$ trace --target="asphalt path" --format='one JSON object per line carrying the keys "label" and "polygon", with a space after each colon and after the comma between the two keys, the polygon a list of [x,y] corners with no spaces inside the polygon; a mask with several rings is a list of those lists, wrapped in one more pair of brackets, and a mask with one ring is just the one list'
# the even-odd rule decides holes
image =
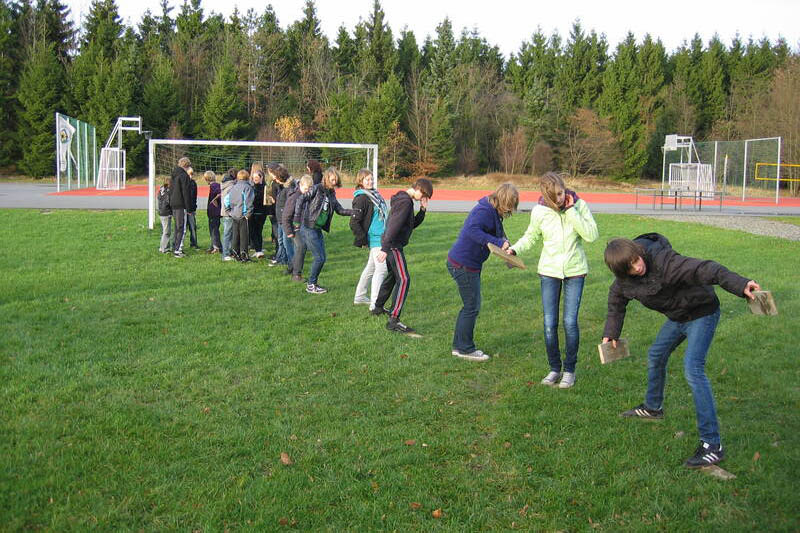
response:
{"label": "asphalt path", "polygon": [[[115,210],[120,209],[147,211],[147,186],[132,186],[122,191],[97,191],[91,188],[57,192],[55,184],[41,183],[23,183],[8,182],[0,184],[0,208],[77,209]],[[706,202],[700,210],[689,200],[684,199],[678,209],[671,203],[666,203],[662,206],[657,200],[654,205],[652,197],[640,196],[637,207],[634,194],[616,193],[579,193],[596,213],[635,214],[643,215],[666,214],[678,212],[685,215],[765,215],[800,216],[800,202],[795,199],[782,199],[779,206],[768,199],[741,201],[737,199],[726,200],[720,209],[719,202]],[[478,199],[490,191],[459,191],[438,189],[429,203],[429,210],[433,212],[467,212],[474,206]],[[537,192],[523,191],[519,209],[529,212],[536,203]],[[352,189],[342,189],[336,194],[341,204],[348,209],[351,205]],[[207,188],[200,186],[198,194],[198,211],[206,208]],[[387,198],[397,189],[383,189],[383,194]]]}

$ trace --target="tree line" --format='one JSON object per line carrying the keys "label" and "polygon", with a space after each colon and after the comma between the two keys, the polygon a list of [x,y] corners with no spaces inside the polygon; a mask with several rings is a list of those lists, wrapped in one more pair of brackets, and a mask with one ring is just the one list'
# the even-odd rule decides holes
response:
{"label": "tree line", "polygon": [[[479,174],[496,171],[515,174],[538,174],[554,169],[626,180],[660,176],[663,136],[672,132],[716,141],[783,135],[783,160],[800,163],[800,58],[785,40],[735,38],[727,45],[715,36],[705,44],[698,35],[670,53],[658,38],[647,35],[639,39],[631,31],[612,51],[603,33],[585,29],[577,19],[566,37],[537,30],[507,59],[475,29],[456,33],[447,17],[421,43],[409,28],[394,33],[378,0],[352,31],[341,25],[333,42],[323,33],[313,0],[306,0],[302,18],[283,27],[270,4],[261,12],[236,10],[228,17],[203,11],[200,0],[184,0],[177,12],[163,0],[160,13],[145,12],[135,28],[122,23],[116,0],[94,0],[80,28],[73,27],[68,8],[58,0],[0,1],[0,168],[36,177],[54,175],[54,113],[58,111],[95,125],[102,144],[119,116],[139,115],[154,137],[378,143],[382,176]],[[144,173],[146,165],[146,140],[126,136],[129,174]]]}

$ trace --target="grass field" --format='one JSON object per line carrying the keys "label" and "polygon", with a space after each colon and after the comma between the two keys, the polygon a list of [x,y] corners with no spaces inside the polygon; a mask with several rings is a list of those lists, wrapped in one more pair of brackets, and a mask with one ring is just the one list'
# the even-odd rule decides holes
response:
{"label": "grass field", "polygon": [[[582,339],[576,387],[565,391],[536,385],[546,372],[535,251],[523,256],[532,270],[508,270],[491,258],[483,273],[483,306],[476,330],[477,345],[495,357],[485,364],[457,360],[450,355],[452,328],[461,302],[444,263],[465,215],[431,214],[413,236],[407,254],[413,285],[402,320],[426,336],[413,340],[385,331],[383,321],[352,305],[354,287],[367,255],[354,247],[345,220],[338,216],[327,242],[329,259],[319,281],[331,292],[314,297],[261,262],[242,265],[195,253],[182,260],[157,253],[158,233],[146,230],[144,212],[3,210],[10,227],[0,246],[2,273],[0,367],[2,414],[0,418],[0,530],[170,530],[465,531],[502,529],[584,531],[656,530],[797,531],[800,526],[798,485],[800,430],[800,372],[797,364],[799,243],[701,226],[628,216],[597,215],[601,238],[587,247],[590,265],[580,316]],[[671,358],[663,423],[619,419],[618,413],[641,402],[646,382],[646,350],[663,319],[637,304],[631,305],[623,334],[631,341],[633,357],[601,367],[595,346],[602,332],[610,274],[601,262],[605,240],[655,230],[666,234],[680,253],[715,259],[773,291],[781,316],[751,316],[744,301],[717,288],[724,311],[706,368],[714,387],[727,459],[722,465],[738,478],[724,482],[680,466],[697,446],[694,409],[682,372],[682,348]],[[506,224],[513,241],[523,233],[529,215],[519,213]],[[201,247],[208,244],[207,232],[201,230]]]}

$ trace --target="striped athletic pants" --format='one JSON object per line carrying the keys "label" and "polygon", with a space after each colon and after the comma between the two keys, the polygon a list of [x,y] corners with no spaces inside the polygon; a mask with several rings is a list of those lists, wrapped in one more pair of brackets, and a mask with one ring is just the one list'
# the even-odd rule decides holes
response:
{"label": "striped athletic pants", "polygon": [[406,300],[410,284],[410,279],[405,258],[404,253],[402,248],[393,248],[387,255],[386,262],[388,267],[386,275],[381,285],[375,305],[376,308],[383,307],[397,284],[396,291],[393,305],[390,311],[390,317],[398,319]]}

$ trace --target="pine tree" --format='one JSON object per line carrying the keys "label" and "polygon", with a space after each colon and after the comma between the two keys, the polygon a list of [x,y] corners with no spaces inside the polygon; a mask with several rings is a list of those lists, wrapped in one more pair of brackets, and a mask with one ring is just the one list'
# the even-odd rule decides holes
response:
{"label": "pine tree", "polygon": [[201,132],[204,138],[212,139],[233,140],[244,139],[248,132],[248,125],[245,118],[246,113],[241,100],[233,89],[236,84],[236,74],[230,59],[226,57],[218,66],[214,80],[209,90],[202,114],[203,118]]}
{"label": "pine tree", "polygon": [[57,57],[61,63],[66,65],[70,59],[70,55],[75,46],[75,38],[76,32],[70,17],[70,9],[58,0],[38,0],[37,7],[37,18],[40,20],[45,32],[45,41],[54,43],[54,49]]}
{"label": "pine tree", "polygon": [[393,71],[396,61],[393,38],[391,29],[385,21],[385,16],[379,0],[373,0],[373,10],[364,26],[366,31],[366,45],[365,54],[360,69],[367,87],[375,87],[387,80],[389,76]]}
{"label": "pine tree", "polygon": [[19,139],[22,149],[21,170],[28,176],[39,178],[54,175],[55,150],[53,130],[53,117],[59,107],[60,101],[62,69],[55,55],[54,44],[41,40],[34,45],[24,66],[17,95],[21,108],[19,129],[17,134],[25,137]]}
{"label": "pine tree", "polygon": [[405,114],[406,110],[405,97],[405,92],[396,76],[392,72],[386,82],[380,85],[374,95],[367,100],[365,107],[359,118],[357,126],[358,130],[357,138],[362,139],[360,142],[384,144],[391,130],[394,123],[398,123]]}
{"label": "pine tree", "polygon": [[401,32],[397,45],[397,59],[395,71],[399,80],[404,86],[408,85],[412,72],[421,68],[421,56],[414,33],[410,30],[404,28]]}
{"label": "pine tree", "polygon": [[724,46],[716,36],[710,42],[708,48],[703,55],[700,65],[700,76],[703,100],[700,108],[698,131],[700,136],[704,136],[710,132],[715,122],[724,118],[728,99],[728,86],[729,82],[725,68],[726,54]]}
{"label": "pine tree", "polygon": [[179,99],[170,58],[163,56],[156,56],[150,77],[144,85],[141,110],[142,118],[146,128],[152,131],[154,136],[163,138],[167,133],[171,124],[175,122],[181,122]]}
{"label": "pine tree", "polygon": [[81,47],[93,43],[101,49],[105,57],[111,59],[116,56],[116,45],[124,30],[115,0],[94,0],[84,24],[84,30]]}
{"label": "pine tree", "polygon": [[17,145],[15,141],[16,121],[14,94],[16,90],[17,78],[14,74],[16,65],[14,49],[17,45],[13,31],[14,27],[13,13],[4,0],[0,0],[0,125],[0,167],[8,166],[17,155]]}
{"label": "pine tree", "polygon": [[256,93],[259,98],[257,117],[265,124],[272,124],[280,116],[290,114],[289,93],[288,81],[290,76],[291,67],[288,63],[287,54],[287,41],[285,33],[281,29],[274,11],[269,5],[261,16],[257,29],[253,38],[257,46],[256,79]]}
{"label": "pine tree", "polygon": [[337,66],[341,75],[345,76],[349,76],[353,74],[355,69],[354,60],[356,56],[357,52],[355,40],[351,37],[345,26],[341,25],[338,30],[336,41],[332,53]]}
{"label": "pine tree", "polygon": [[436,169],[434,176],[446,176],[451,175],[455,167],[455,145],[454,140],[453,117],[448,105],[444,98],[437,98],[434,104],[434,109],[431,118],[431,138],[429,146],[430,158]]}
{"label": "pine tree", "polygon": [[630,180],[639,178],[647,159],[646,132],[639,113],[639,102],[641,95],[641,83],[637,61],[637,47],[633,33],[628,33],[627,38],[617,46],[614,58],[605,73],[603,93],[600,98],[601,109],[611,120],[611,128],[617,138],[623,154],[622,178]]}
{"label": "pine tree", "polygon": [[436,96],[443,98],[447,95],[454,80],[453,77],[453,68],[456,64],[455,49],[455,42],[452,30],[452,25],[449,18],[445,18],[436,28],[437,36],[433,43],[432,54],[430,58],[430,64],[429,68],[430,74],[429,82]]}

